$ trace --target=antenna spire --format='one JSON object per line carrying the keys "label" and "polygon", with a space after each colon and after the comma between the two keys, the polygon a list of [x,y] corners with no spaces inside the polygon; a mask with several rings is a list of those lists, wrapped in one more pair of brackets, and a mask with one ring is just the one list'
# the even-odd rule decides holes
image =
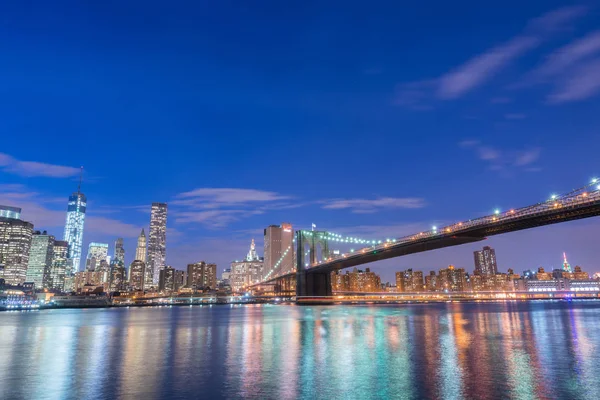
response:
{"label": "antenna spire", "polygon": [[81,166],[80,169],[80,177],[78,187],[78,193],[82,192],[81,191],[81,187],[83,174],[83,166]]}

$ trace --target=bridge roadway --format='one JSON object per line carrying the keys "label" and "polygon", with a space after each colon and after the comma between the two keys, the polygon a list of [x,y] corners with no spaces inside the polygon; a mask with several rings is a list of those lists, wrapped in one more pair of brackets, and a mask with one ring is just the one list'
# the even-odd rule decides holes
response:
{"label": "bridge roadway", "polygon": [[519,209],[515,209],[423,232],[344,254],[312,264],[296,272],[292,272],[272,278],[255,286],[276,284],[286,279],[297,279],[297,296],[331,295],[330,283],[330,275],[332,271],[348,268],[386,259],[479,241],[491,236],[543,226],[591,217],[600,215],[600,188],[595,181],[591,184],[559,197],[555,195],[548,201]]}

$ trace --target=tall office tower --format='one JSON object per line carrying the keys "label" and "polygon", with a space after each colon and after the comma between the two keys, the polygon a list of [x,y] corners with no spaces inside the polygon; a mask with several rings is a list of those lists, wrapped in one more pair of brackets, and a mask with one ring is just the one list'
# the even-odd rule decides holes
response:
{"label": "tall office tower", "polygon": [[49,288],[60,292],[66,292],[66,283],[68,259],[68,243],[65,241],[54,240],[52,264],[50,274],[50,283]]}
{"label": "tall office tower", "polygon": [[74,192],[69,198],[66,221],[64,235],[63,239],[69,243],[69,256],[72,265],[73,273],[79,271],[80,267],[80,262],[82,254],[83,236],[87,198],[80,190],[81,186],[81,177],[80,180],[77,192]]}
{"label": "tall office tower", "polygon": [[[276,276],[287,273],[292,272],[294,268],[294,259],[293,238],[294,234],[291,223],[283,223],[280,225],[271,225],[264,230],[264,266],[263,273],[272,276]],[[287,249],[289,251],[283,256]]]}
{"label": "tall office tower", "polygon": [[13,285],[20,285],[25,282],[33,231],[33,224],[19,219],[13,218],[0,217],[0,272],[3,271],[2,277],[5,279],[6,284]]}
{"label": "tall office tower", "polygon": [[146,262],[146,236],[144,232],[143,228],[138,238],[136,250],[135,260]]}
{"label": "tall office tower", "polygon": [[8,206],[0,205],[0,217],[16,219],[20,219],[21,209],[21,208],[14,207]]}
{"label": "tall office tower", "polygon": [[[227,278],[233,290],[238,291],[243,288],[257,283],[262,280],[264,263],[262,258],[257,255],[254,240],[252,240],[249,251],[246,257],[243,261],[236,261],[231,263],[230,270],[230,274]],[[225,272],[222,276],[225,277]]]}
{"label": "tall office tower", "polygon": [[165,266],[166,252],[166,236],[167,214],[167,203],[152,203],[150,227],[147,256],[146,279],[146,287],[151,285],[156,287],[158,285],[160,269]]}
{"label": "tall office tower", "polygon": [[88,250],[86,261],[86,271],[94,271],[99,267],[102,260],[106,262],[108,254],[108,244],[104,243],[91,242],[89,245]]}
{"label": "tall office tower", "polygon": [[51,286],[50,281],[50,275],[52,266],[54,250],[54,243],[55,239],[53,235],[48,235],[46,231],[36,231],[33,235],[30,249],[26,279],[27,282],[33,282],[36,290],[47,289]]}
{"label": "tall office tower", "polygon": [[145,276],[146,276],[145,272],[146,266],[144,262],[140,260],[135,260],[130,264],[129,277],[129,285],[136,291],[143,291],[145,286]]}
{"label": "tall office tower", "polygon": [[114,256],[112,262],[113,264],[121,266],[124,266],[125,251],[124,249],[123,238],[117,238],[116,242],[115,243]]}
{"label": "tall office tower", "polygon": [[488,246],[484,246],[482,251],[474,251],[475,272],[481,275],[496,275],[498,272],[496,257],[494,249]]}

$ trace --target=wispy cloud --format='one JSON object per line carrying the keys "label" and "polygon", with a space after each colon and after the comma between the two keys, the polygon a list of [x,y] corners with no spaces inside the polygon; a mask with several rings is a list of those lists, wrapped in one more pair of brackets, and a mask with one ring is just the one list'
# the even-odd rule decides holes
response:
{"label": "wispy cloud", "polygon": [[550,37],[552,33],[563,30],[573,21],[585,14],[586,8],[574,6],[561,8],[547,13],[537,18],[530,20],[525,29],[518,35],[503,43],[493,47],[474,57],[457,67],[437,78],[425,81],[402,84],[397,89],[396,104],[415,109],[422,107],[430,107],[427,101],[436,98],[444,100],[457,99],[488,82],[492,78],[517,59],[537,47]]}
{"label": "wispy cloud", "polygon": [[21,161],[5,153],[0,153],[0,168],[5,172],[27,177],[42,177],[65,178],[76,176],[79,174],[80,170],[79,168],[51,164],[33,161]]}
{"label": "wispy cloud", "polygon": [[332,199],[322,201],[324,209],[349,209],[354,213],[373,213],[385,209],[394,209],[403,208],[412,209],[425,207],[425,201],[420,198],[402,198],[380,197],[375,199]]}
{"label": "wispy cloud", "polygon": [[298,203],[289,203],[290,197],[274,192],[254,189],[232,188],[200,188],[178,194],[170,204],[180,208],[173,211],[176,223],[198,223],[215,228],[222,228],[235,221],[255,215],[261,214],[270,209],[283,209],[299,207]]}
{"label": "wispy cloud", "polygon": [[586,99],[600,93],[600,58],[576,68],[570,76],[566,78],[558,84],[556,89],[548,98],[548,102],[554,104],[577,101]]}
{"label": "wispy cloud", "polygon": [[600,31],[594,31],[581,38],[574,41],[565,46],[560,48],[550,55],[542,65],[532,73],[542,79],[543,78],[559,74],[563,72],[573,65],[585,60],[594,55],[600,53]]}
{"label": "wispy cloud", "polygon": [[540,166],[534,165],[540,158],[541,154],[541,149],[537,147],[520,150],[505,150],[495,147],[483,144],[475,140],[466,140],[459,143],[460,147],[473,150],[476,156],[481,160],[486,162],[490,170],[507,172],[505,171],[518,168],[530,172],[536,172],[541,170]]}

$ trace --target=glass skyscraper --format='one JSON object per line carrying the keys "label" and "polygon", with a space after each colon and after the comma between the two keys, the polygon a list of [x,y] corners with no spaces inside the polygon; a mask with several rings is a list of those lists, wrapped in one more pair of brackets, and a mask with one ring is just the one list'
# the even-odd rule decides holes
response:
{"label": "glass skyscraper", "polygon": [[146,287],[152,286],[157,287],[159,280],[160,269],[164,268],[166,256],[166,234],[167,212],[167,203],[152,203],[150,228],[147,255],[146,278]]}
{"label": "glass skyscraper", "polygon": [[64,239],[69,245],[69,255],[72,272],[72,274],[80,270],[80,263],[82,252],[83,234],[87,200],[85,195],[79,191],[73,193],[69,198],[67,214],[64,235]]}

